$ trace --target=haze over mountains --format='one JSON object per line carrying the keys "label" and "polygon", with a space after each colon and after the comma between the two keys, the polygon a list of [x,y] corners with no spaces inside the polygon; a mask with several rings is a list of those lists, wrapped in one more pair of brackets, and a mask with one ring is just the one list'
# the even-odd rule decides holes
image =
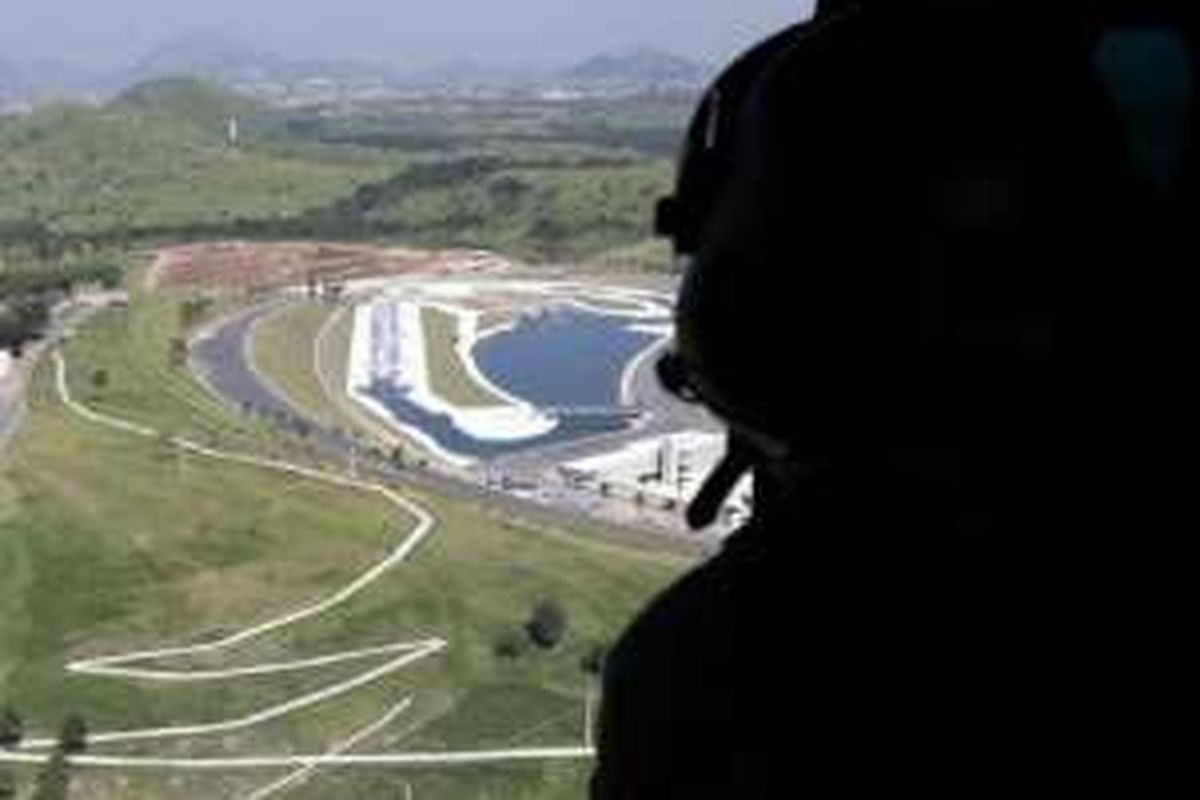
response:
{"label": "haze over mountains", "polygon": [[88,90],[95,78],[90,72],[63,61],[47,59],[20,63],[6,60],[0,54],[0,100],[11,100],[28,95],[67,95]]}
{"label": "haze over mountains", "polygon": [[460,58],[435,67],[408,71],[369,61],[321,59],[277,55],[225,37],[193,34],[170,40],[127,67],[113,70],[92,70],[57,61],[18,62],[0,57],[0,103],[36,102],[67,97],[107,97],[137,83],[167,77],[190,76],[204,78],[266,99],[301,100],[316,93],[355,96],[374,93],[425,91],[550,91],[615,93],[700,88],[713,75],[713,66],[651,47],[637,46],[618,52],[599,54],[563,68],[534,65],[500,65]]}

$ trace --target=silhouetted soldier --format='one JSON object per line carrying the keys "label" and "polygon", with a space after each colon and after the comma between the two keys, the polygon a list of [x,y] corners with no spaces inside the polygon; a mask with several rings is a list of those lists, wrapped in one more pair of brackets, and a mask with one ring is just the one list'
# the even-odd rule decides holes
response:
{"label": "silhouetted soldier", "polygon": [[1148,263],[1168,270],[1191,188],[1187,121],[1195,90],[1192,35],[1174,18],[1117,14],[1117,4],[896,1],[828,4],[814,22],[785,31],[736,62],[707,94],[690,129],[676,196],[660,208],[660,228],[673,238],[686,270],[677,310],[677,353],[660,367],[665,383],[714,409],[730,426],[730,455],[690,511],[694,525],[706,523],[739,476],[752,469],[757,483],[754,519],[715,558],[670,589],[639,617],[607,660],[594,799],[878,797],[881,789],[924,797],[1107,795],[1111,785],[1115,481],[1122,371],[1112,334],[1117,267]]}

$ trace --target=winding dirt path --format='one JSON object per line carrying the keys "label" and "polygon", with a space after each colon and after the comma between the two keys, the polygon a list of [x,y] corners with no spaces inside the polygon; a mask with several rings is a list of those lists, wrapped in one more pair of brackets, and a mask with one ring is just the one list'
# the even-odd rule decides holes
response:
{"label": "winding dirt path", "polygon": [[[337,698],[384,679],[409,666],[443,652],[451,644],[435,637],[414,641],[400,641],[372,648],[341,651],[304,659],[259,664],[228,669],[170,669],[146,663],[224,652],[285,628],[334,612],[413,556],[435,531],[436,520],[427,510],[385,486],[280,461],[218,450],[179,437],[169,440],[178,449],[220,462],[257,468],[378,496],[416,520],[413,529],[388,555],[338,591],[279,616],[261,622],[214,641],[96,657],[67,664],[69,672],[92,677],[166,684],[216,682],[321,669],[330,666],[389,657],[387,661],[344,680],[241,717],[208,724],[119,731],[97,731],[88,736],[91,745],[154,741],[221,734],[256,727]],[[99,768],[185,770],[260,770],[292,768],[296,771],[252,793],[245,800],[262,800],[299,786],[322,767],[447,766],[546,760],[590,759],[592,747],[537,748],[485,751],[351,755],[347,753],[410,710],[412,698],[405,698],[380,718],[322,754],[249,756],[242,758],[167,758],[82,755],[70,758],[74,765]],[[53,352],[57,393],[64,406],[77,416],[97,426],[146,439],[161,438],[157,430],[95,411],[72,398],[67,381],[67,364],[60,351]],[[43,763],[56,742],[45,738],[25,741],[19,753],[0,752],[0,763]]]}

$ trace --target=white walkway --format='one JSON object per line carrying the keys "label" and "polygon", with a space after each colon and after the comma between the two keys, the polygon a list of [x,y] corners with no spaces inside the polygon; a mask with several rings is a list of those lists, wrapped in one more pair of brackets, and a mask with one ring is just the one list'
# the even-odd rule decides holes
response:
{"label": "white walkway", "polygon": [[[304,659],[259,664],[223,670],[171,669],[146,664],[229,650],[266,635],[315,618],[330,615],[411,557],[433,532],[436,520],[425,509],[384,486],[275,460],[212,449],[181,437],[170,441],[181,450],[218,461],[281,473],[312,481],[377,495],[415,519],[414,527],[390,554],[338,591],[272,619],[262,621],[218,640],[97,657],[67,664],[69,672],[93,677],[165,684],[216,682],[300,672],[360,661],[388,660],[347,679],[234,719],[200,725],[184,725],[147,729],[92,732],[87,739],[91,746],[135,742],[149,742],[223,734],[259,726],[337,698],[380,681],[449,647],[449,642],[436,637],[412,641],[400,641],[372,648],[336,652]],[[124,769],[202,770],[267,770],[292,767],[296,771],[251,793],[245,800],[261,800],[300,786],[322,767],[446,766],[538,760],[587,759],[594,754],[590,747],[532,748],[494,751],[352,755],[348,752],[387,727],[411,708],[412,698],[403,699],[378,719],[322,753],[303,755],[265,755],[218,759],[186,758],[120,757],[90,754],[71,757],[76,766]],[[76,401],[68,391],[66,360],[56,350],[54,357],[58,395],[69,411],[96,425],[141,438],[159,438],[157,430],[98,412]],[[44,763],[55,740],[35,737],[23,743],[21,752],[0,751],[0,763]]]}

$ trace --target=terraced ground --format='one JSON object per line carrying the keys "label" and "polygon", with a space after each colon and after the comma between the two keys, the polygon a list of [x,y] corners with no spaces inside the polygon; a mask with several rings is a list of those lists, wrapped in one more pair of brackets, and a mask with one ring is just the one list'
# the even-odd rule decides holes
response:
{"label": "terraced ground", "polygon": [[[395,655],[201,684],[168,684],[67,671],[66,664],[105,655],[208,643],[331,596],[384,560],[412,532],[415,518],[376,494],[252,465],[215,460],[208,451],[244,453],[324,469],[318,454],[260,422],[243,419],[206,391],[177,360],[183,293],[134,289],[130,308],[107,310],[79,331],[65,347],[67,388],[83,409],[157,432],[146,436],[106,427],[64,405],[50,359],[33,376],[28,421],[0,462],[0,704],[18,708],[35,739],[53,733],[66,713],[82,713],[94,732],[215,724],[253,714],[355,679]],[[327,702],[221,734],[95,744],[94,754],[191,758],[325,752],[355,738],[356,752],[389,753],[525,748],[581,744],[588,680],[579,663],[596,645],[611,640],[639,606],[689,564],[683,557],[616,543],[594,529],[545,528],[493,513],[480,504],[397,488],[400,496],[433,513],[437,525],[411,556],[326,614],[309,616],[219,652],[193,651],[139,664],[142,669],[228,671],[321,658],[401,641],[445,640],[445,649]],[[400,796],[410,786],[416,797],[576,798],[582,795],[588,765],[533,762],[482,767],[318,770],[306,784],[281,785],[278,793],[301,797]],[[135,772],[77,768],[72,798],[255,797],[292,772],[288,769],[235,773]],[[552,598],[566,610],[570,628],[561,646],[504,655],[497,643],[518,634],[534,603]]]}

